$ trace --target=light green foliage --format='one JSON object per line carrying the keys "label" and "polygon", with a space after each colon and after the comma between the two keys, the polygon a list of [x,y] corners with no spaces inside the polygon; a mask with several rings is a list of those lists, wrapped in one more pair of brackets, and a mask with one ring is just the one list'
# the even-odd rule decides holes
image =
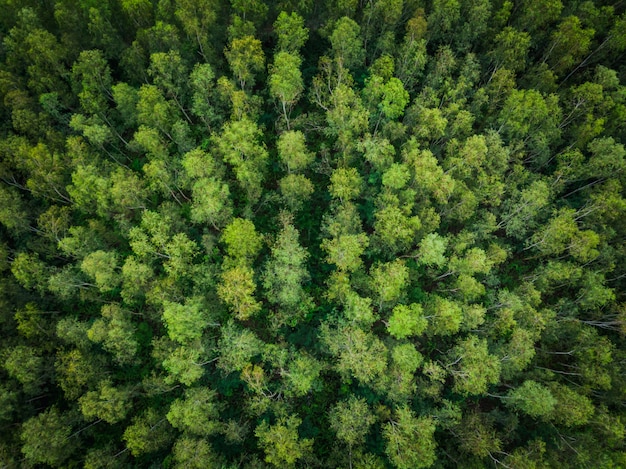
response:
{"label": "light green foliage", "polygon": [[561,75],[570,70],[572,66],[580,62],[588,53],[595,32],[593,28],[582,28],[580,17],[574,16],[568,16],[562,20],[552,35],[553,44],[548,59],[552,69],[557,75]]}
{"label": "light green foliage", "polygon": [[456,273],[469,275],[479,273],[484,274],[488,274],[493,266],[493,262],[488,257],[485,251],[479,248],[471,248],[464,253],[463,257],[452,256],[449,262],[450,269]]}
{"label": "light green foliage", "polygon": [[408,407],[404,406],[396,409],[393,420],[383,426],[383,436],[386,442],[385,451],[396,468],[403,469],[430,467],[435,461],[435,450],[437,445],[434,439],[435,424],[431,417],[416,417]]}
{"label": "light green foliage", "polygon": [[344,161],[350,161],[350,152],[354,149],[355,140],[367,131],[369,120],[369,112],[353,88],[343,83],[339,83],[336,88],[332,91],[331,100],[328,106],[324,106],[327,112],[326,117],[328,128],[324,130],[329,134],[337,137],[337,145],[343,154]]}
{"label": "light green foliage", "polygon": [[134,456],[138,456],[157,451],[161,449],[171,441],[171,429],[166,419],[161,417],[154,409],[148,409],[133,419],[133,423],[126,428],[122,437],[128,448]]}
{"label": "light green foliage", "polygon": [[446,264],[447,260],[445,256],[445,252],[447,248],[448,240],[437,233],[430,233],[422,239],[419,246],[418,257],[419,262],[425,265],[430,266],[442,267]]}
{"label": "light green foliage", "polygon": [[397,76],[402,82],[407,90],[411,91],[419,79],[420,79],[428,59],[426,47],[426,41],[424,37],[427,27],[427,23],[423,15],[423,10],[418,10],[413,18],[409,19],[406,25],[406,32],[403,42],[398,50],[396,62]]}
{"label": "light green foliage", "polygon": [[494,356],[489,354],[488,348],[486,340],[472,336],[459,342],[451,351],[450,356],[454,359],[451,371],[454,378],[454,391],[464,395],[483,394],[486,392],[489,385],[497,383],[500,376],[500,361]]}
{"label": "light green foliage", "polygon": [[606,178],[624,170],[626,166],[626,150],[622,144],[617,143],[610,137],[608,138],[598,138],[589,143],[588,149],[591,154],[589,159],[583,168],[583,176],[587,177]]}
{"label": "light green foliage", "polygon": [[180,278],[189,274],[191,265],[194,257],[198,252],[197,244],[193,241],[184,233],[176,233],[165,246],[165,255],[167,260],[163,265],[166,272],[174,278]]}
{"label": "light green foliage", "polygon": [[406,185],[410,178],[410,173],[408,167],[404,164],[392,164],[388,170],[383,173],[382,180],[382,184],[387,187],[398,190],[402,189]]}
{"label": "light green foliage", "polygon": [[271,256],[267,263],[263,276],[263,285],[267,292],[267,298],[289,313],[296,313],[306,307],[310,300],[303,287],[309,278],[306,266],[308,252],[299,243],[299,234],[289,220],[285,220],[284,226],[271,250]]}
{"label": "light green foliage", "polygon": [[537,158],[540,162],[545,161],[550,145],[560,137],[560,130],[558,125],[561,119],[561,110],[558,104],[558,99],[556,95],[551,95],[544,97],[536,90],[513,90],[505,102],[499,120],[501,127],[509,137],[518,141],[523,139],[525,146],[533,158]]}
{"label": "light green foliage", "polygon": [[292,108],[297,101],[304,90],[304,85],[302,75],[300,71],[301,59],[299,56],[286,52],[278,52],[274,57],[274,63],[270,66],[269,85],[270,95],[278,101],[283,113],[286,122],[289,128],[289,118]]}
{"label": "light green foliage", "polygon": [[432,318],[430,322],[429,332],[434,335],[450,335],[455,334],[459,331],[463,318],[463,313],[460,304],[452,300],[436,295],[434,295],[426,305],[426,313],[427,317]]}
{"label": "light green foliage", "polygon": [[586,425],[594,413],[594,406],[589,398],[571,389],[565,385],[556,382],[550,384],[550,390],[552,395],[556,402],[551,416],[557,423],[568,427]]}
{"label": "light green foliage", "polygon": [[230,322],[221,329],[222,334],[218,348],[220,356],[218,362],[218,367],[227,373],[235,371],[241,371],[245,366],[249,364],[253,357],[259,354],[263,351],[263,343],[252,331],[238,327],[232,322]]}
{"label": "light green foliage", "polygon": [[58,381],[67,399],[75,400],[81,396],[88,385],[98,383],[97,377],[102,370],[102,361],[91,355],[83,352],[76,348],[70,348],[57,353],[57,358],[55,364],[55,370],[58,376]]}
{"label": "light green foliage", "polygon": [[172,348],[162,362],[162,366],[169,374],[166,380],[169,384],[179,382],[187,386],[190,386],[201,378],[204,372],[201,362],[204,352],[204,348],[201,343],[196,342],[185,345],[179,346]]}
{"label": "light green foliage", "polygon": [[110,380],[106,380],[99,383],[97,391],[91,391],[87,393],[79,399],[80,408],[85,418],[90,419],[98,418],[103,420],[110,424],[114,424],[124,419],[127,413],[133,407],[130,402],[131,392],[114,386]]}
{"label": "light green foliage", "polygon": [[428,150],[420,151],[417,147],[417,143],[413,140],[408,144],[403,157],[411,169],[414,180],[419,183],[418,190],[428,196],[432,196],[434,200],[440,203],[446,203],[453,191],[455,186],[455,182],[450,175],[445,174],[434,155]]}
{"label": "light green foliage", "polygon": [[363,65],[365,53],[360,35],[361,29],[358,24],[348,17],[343,17],[338,20],[330,37],[330,41],[332,45],[332,49],[335,59],[339,61],[343,66],[349,69],[355,69]]}
{"label": "light green foliage", "polygon": [[304,134],[300,131],[286,131],[279,136],[277,143],[278,156],[286,167],[288,173],[295,172],[299,172],[305,170],[315,159],[315,154],[307,150]]}
{"label": "light green foliage", "polygon": [[194,222],[199,223],[204,223],[208,222],[215,226],[221,226],[224,222],[230,218],[232,211],[230,200],[230,190],[228,184],[216,178],[199,178],[192,184],[192,196],[193,200],[191,210],[191,217]]}
{"label": "light green foliage", "polygon": [[204,329],[208,323],[204,306],[199,300],[194,298],[188,300],[183,304],[166,301],[164,303],[163,319],[165,323],[169,337],[173,340],[183,345],[201,337]]}
{"label": "light green foliage", "polygon": [[246,264],[254,260],[262,246],[262,236],[256,232],[253,222],[246,219],[234,218],[224,230],[222,235],[221,240],[226,246],[226,254],[238,262]]}
{"label": "light green foliage", "polygon": [[199,148],[192,150],[184,155],[182,160],[182,164],[189,178],[199,178],[212,176],[216,170],[216,161],[210,155]]}
{"label": "light green foliage", "polygon": [[217,291],[218,295],[231,309],[236,317],[241,320],[247,320],[261,309],[261,304],[253,297],[257,286],[253,277],[254,272],[251,268],[245,265],[236,265],[223,271],[221,275],[221,280]]}
{"label": "light green foliage", "polygon": [[219,413],[219,406],[216,400],[217,395],[214,390],[204,387],[186,389],[184,398],[178,398],[171,405],[166,419],[176,428],[183,431],[187,431],[195,435],[206,437],[216,433],[220,430]]}
{"label": "light green foliage", "polygon": [[366,469],[434,467],[626,468],[625,436],[626,230],[626,91],[623,60],[626,47],[624,3],[587,0],[277,0],[0,0],[0,459],[0,467],[113,469],[142,467],[247,469],[304,467]]}
{"label": "light green foliage", "polygon": [[209,467],[219,467],[220,463],[209,443],[205,439],[193,438],[186,436],[181,436],[174,445],[173,450],[173,457],[176,469],[203,469]]}
{"label": "light green foliage", "polygon": [[263,70],[265,65],[265,57],[259,40],[251,36],[244,36],[240,38],[234,38],[224,53],[229,64],[242,90],[245,90],[254,84],[254,76]]}
{"label": "light green foliage", "polygon": [[119,283],[120,279],[117,270],[117,256],[115,252],[95,251],[85,257],[81,264],[81,270],[88,275],[94,280],[97,287],[102,291],[108,291],[114,289]]}
{"label": "light green foliage", "polygon": [[25,421],[21,428],[20,437],[23,443],[21,450],[27,461],[36,464],[43,464],[55,466],[60,466],[67,460],[76,448],[78,442],[69,438],[72,432],[70,420],[67,415],[63,414],[55,407],[51,407],[45,411]]}
{"label": "light green foliage", "polygon": [[230,199],[230,190],[227,184],[221,178],[222,169],[214,158],[199,148],[197,148],[185,154],[182,160],[182,164],[191,185],[192,196],[191,219],[198,223],[210,222],[215,226],[221,224],[230,217],[232,210]]}
{"label": "light green foliage", "polygon": [[324,239],[322,243],[322,248],[327,254],[327,262],[336,265],[339,270],[350,272],[354,271],[361,267],[362,263],[361,256],[367,247],[369,243],[366,233],[351,235],[340,235],[339,237],[331,239]]}
{"label": "light green foliage", "polygon": [[131,255],[126,258],[121,270],[122,290],[121,295],[126,303],[131,304],[141,296],[146,290],[154,274],[153,270],[146,264],[139,261],[136,257]]}
{"label": "light green foliage", "polygon": [[554,410],[557,400],[552,394],[549,389],[536,382],[531,380],[527,380],[520,386],[508,393],[506,404],[534,418],[549,416]]}
{"label": "light green foliage", "polygon": [[180,100],[184,84],[187,80],[187,69],[180,55],[177,51],[170,51],[166,53],[160,52],[155,53],[150,56],[150,66],[148,69],[148,75],[152,77],[154,84],[158,87],[169,97],[170,97],[180,106]]}
{"label": "light green foliage", "polygon": [[289,15],[285,11],[281,11],[274,23],[274,30],[278,37],[278,49],[293,53],[299,51],[308,39],[309,31],[304,25],[304,19],[297,13],[293,12]]}
{"label": "light green foliage", "polygon": [[400,299],[406,288],[409,277],[409,271],[403,260],[396,260],[392,262],[378,265],[372,269],[370,273],[371,277],[372,288],[375,293],[375,297],[378,301],[380,305],[394,303]]}
{"label": "light green foliage", "polygon": [[9,230],[19,232],[26,228],[27,224],[26,212],[23,210],[21,197],[15,188],[6,187],[3,184],[0,188],[0,223]]}
{"label": "light green foliage", "polygon": [[321,333],[321,339],[331,354],[337,357],[336,369],[347,380],[353,377],[364,384],[370,383],[383,374],[387,367],[387,350],[384,344],[372,333],[367,333],[355,326],[344,326],[337,329],[331,329],[323,326]]}
{"label": "light green foliage", "polygon": [[365,298],[350,290],[345,296],[344,303],[344,314],[347,319],[366,326],[370,325],[376,320],[376,316],[371,305],[372,301],[370,298]]}
{"label": "light green foliage", "polygon": [[41,291],[45,290],[46,266],[39,258],[37,254],[22,252],[17,254],[11,264],[11,272],[15,278],[24,288],[31,289],[36,289]]}
{"label": "light green foliage", "polygon": [[229,122],[224,126],[222,134],[216,138],[216,144],[225,161],[233,167],[237,179],[242,187],[246,192],[249,201],[252,205],[260,199],[262,189],[261,185],[263,181],[268,155],[264,145],[259,143],[261,132],[257,125],[247,119]]}
{"label": "light green foliage", "polygon": [[158,130],[168,137],[173,121],[174,110],[172,106],[165,98],[161,91],[156,86],[143,84],[138,92],[138,99],[136,107],[137,111],[137,119],[138,123]]}
{"label": "light green foliage", "polygon": [[494,42],[496,46],[492,53],[492,57],[497,67],[506,69],[514,72],[525,69],[526,63],[526,59],[530,44],[531,37],[528,33],[519,31],[512,27],[506,26],[495,38]]}
{"label": "light green foliage", "polygon": [[403,83],[398,79],[392,76],[386,83],[382,85],[381,90],[382,98],[379,104],[380,110],[387,119],[394,120],[402,116],[409,101],[409,93],[404,88]]}
{"label": "light green foliage", "polygon": [[294,213],[299,211],[307,204],[314,191],[314,186],[310,179],[300,174],[289,174],[279,181],[279,186],[283,201],[288,208]]}
{"label": "light green foliage", "polygon": [[215,86],[215,75],[213,69],[210,64],[206,63],[201,64],[199,63],[194,66],[189,78],[189,84],[192,91],[192,99],[191,112],[202,120],[208,127],[212,123],[216,116],[215,115],[214,105],[212,101],[212,93]]}
{"label": "light green foliage", "polygon": [[504,378],[527,368],[535,355],[535,338],[531,332],[523,328],[515,328],[511,334],[510,339],[504,351],[505,356],[502,362],[502,374]]}
{"label": "light green foliage", "polygon": [[418,231],[421,227],[421,220],[417,215],[413,216],[409,216],[410,212],[410,205],[402,207],[398,205],[399,201],[396,197],[388,193],[383,193],[381,197],[380,206],[375,215],[376,220],[374,224],[375,232],[375,239],[381,246],[381,251],[393,253],[409,248],[414,242]]}
{"label": "light green foliage", "polygon": [[331,428],[336,434],[338,439],[350,447],[357,445],[363,444],[368,433],[372,425],[376,422],[376,418],[365,400],[352,395],[347,400],[338,402],[329,412],[329,419]]}
{"label": "light green foliage", "polygon": [[373,167],[376,171],[383,172],[391,166],[393,162],[395,153],[395,149],[387,139],[367,137],[361,142],[359,150],[364,152],[364,157]]}
{"label": "light green foliage", "polygon": [[288,366],[286,372],[282,373],[287,385],[286,394],[296,396],[305,396],[318,387],[319,383],[320,374],[323,369],[324,365],[319,361],[307,354],[303,353],[297,353],[293,361]]}
{"label": "light green foliage", "polygon": [[277,423],[270,426],[265,419],[255,430],[255,435],[258,439],[259,445],[265,452],[265,461],[276,467],[293,467],[297,461],[303,458],[311,451],[313,444],[313,440],[309,439],[300,439],[298,433],[298,428],[302,421],[296,415],[292,415],[287,418],[279,419]]}
{"label": "light green foliage", "polygon": [[504,227],[508,235],[521,239],[525,237],[529,230],[536,226],[536,219],[541,212],[550,202],[550,187],[544,180],[538,180],[533,182],[526,188],[521,191],[517,197],[510,199],[510,203],[505,203],[506,212],[502,215],[502,220],[498,225],[499,228]]}
{"label": "light green foliage", "polygon": [[342,201],[349,201],[356,198],[360,195],[363,184],[362,180],[355,168],[340,168],[335,170],[331,176],[331,184],[329,188],[329,191],[332,196]]}
{"label": "light green foliage", "polygon": [[101,311],[102,317],[95,320],[87,333],[88,338],[92,341],[98,343],[102,343],[103,347],[112,354],[117,362],[121,364],[129,364],[134,362],[139,346],[135,337],[136,327],[132,321],[130,313],[122,308],[118,305],[111,304],[103,306]]}
{"label": "light green foliage", "polygon": [[402,339],[408,337],[421,335],[426,329],[428,325],[428,321],[423,314],[423,309],[421,305],[416,303],[408,305],[398,305],[394,308],[391,316],[389,319],[387,329],[391,335],[398,339]]}
{"label": "light green foliage", "polygon": [[49,315],[44,312],[39,310],[37,304],[33,303],[27,303],[24,307],[16,311],[14,316],[19,334],[27,338],[44,337],[51,333],[49,329],[50,325]]}
{"label": "light green foliage", "polygon": [[91,50],[87,51],[82,51],[72,68],[72,77],[76,87],[81,90],[78,94],[82,109],[89,114],[97,114],[105,111],[108,106],[107,95],[112,84],[111,71],[101,51],[97,50]]}
{"label": "light green foliage", "polygon": [[175,16],[180,22],[185,32],[190,39],[195,42],[199,50],[200,55],[206,60],[211,56],[213,44],[211,43],[209,35],[211,30],[215,27],[219,5],[215,0],[176,0],[175,5],[176,5]]}
{"label": "light green foliage", "polygon": [[393,363],[404,373],[412,374],[419,368],[423,361],[423,357],[421,353],[416,350],[415,346],[411,343],[403,343],[395,346],[392,350],[391,354]]}

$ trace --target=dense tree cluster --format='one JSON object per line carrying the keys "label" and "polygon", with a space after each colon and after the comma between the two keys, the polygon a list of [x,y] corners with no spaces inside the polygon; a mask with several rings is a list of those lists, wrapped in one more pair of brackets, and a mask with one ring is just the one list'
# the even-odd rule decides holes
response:
{"label": "dense tree cluster", "polygon": [[626,16],[624,3],[599,0],[58,0],[0,1],[0,467],[329,468],[626,468]]}

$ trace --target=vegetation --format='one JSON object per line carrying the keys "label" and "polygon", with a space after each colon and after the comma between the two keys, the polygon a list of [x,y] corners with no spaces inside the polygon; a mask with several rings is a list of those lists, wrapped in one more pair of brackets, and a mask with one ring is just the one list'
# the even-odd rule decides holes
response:
{"label": "vegetation", "polygon": [[267,468],[617,468],[626,466],[626,16],[624,3],[599,0],[279,0],[60,0],[52,2],[0,0],[0,467],[60,467]]}

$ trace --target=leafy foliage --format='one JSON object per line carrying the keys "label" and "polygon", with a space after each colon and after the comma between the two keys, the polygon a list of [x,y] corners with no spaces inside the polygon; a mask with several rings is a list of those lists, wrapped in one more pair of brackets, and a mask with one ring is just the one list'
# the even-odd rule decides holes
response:
{"label": "leafy foliage", "polygon": [[0,460],[3,467],[335,468],[506,467],[626,467],[625,427],[626,240],[626,66],[626,17],[621,2],[538,0],[329,1],[293,0],[126,0],[33,2],[0,1],[0,424]]}

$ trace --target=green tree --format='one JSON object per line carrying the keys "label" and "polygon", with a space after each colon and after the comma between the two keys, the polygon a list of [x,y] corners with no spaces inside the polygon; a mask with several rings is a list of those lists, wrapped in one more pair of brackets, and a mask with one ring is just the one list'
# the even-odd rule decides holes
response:
{"label": "green tree", "polygon": [[330,41],[332,46],[332,51],[336,60],[340,62],[342,66],[352,70],[363,66],[365,56],[365,52],[361,38],[361,27],[353,20],[344,16],[337,21],[330,37]]}
{"label": "green tree", "polygon": [[371,279],[371,285],[379,304],[379,310],[384,305],[393,304],[400,300],[406,288],[409,278],[409,271],[403,260],[396,260],[395,261],[377,265],[370,271]]}
{"label": "green tree", "polygon": [[60,466],[74,453],[78,445],[78,440],[71,438],[72,432],[72,417],[66,413],[62,413],[55,407],[51,407],[43,412],[25,421],[22,426],[20,436],[23,445],[21,449],[27,461],[36,464],[44,464],[54,466]]}
{"label": "green tree", "polygon": [[206,63],[214,55],[214,51],[210,36],[210,31],[215,28],[218,16],[219,4],[213,0],[175,0],[176,8],[175,13],[189,39],[196,43],[200,54]]}
{"label": "green tree", "polygon": [[131,402],[131,390],[113,386],[113,384],[110,380],[106,380],[99,383],[97,391],[89,391],[79,399],[79,405],[84,416],[88,419],[99,418],[111,424],[119,422],[125,419],[128,412],[132,407]]}
{"label": "green tree", "polygon": [[167,329],[169,337],[173,340],[183,345],[201,337],[205,328],[208,324],[208,319],[202,302],[195,298],[190,298],[182,304],[166,301],[164,303],[163,319]]}
{"label": "green tree", "polygon": [[268,159],[268,153],[263,144],[259,143],[262,133],[256,124],[246,119],[230,122],[224,125],[222,134],[215,139],[216,145],[226,162],[232,165],[237,179],[246,193],[248,201],[251,205],[256,203],[261,196],[265,171]]}
{"label": "green tree", "polygon": [[131,314],[126,310],[115,304],[102,306],[101,314],[101,318],[96,319],[87,332],[87,335],[90,340],[97,343],[102,343],[104,349],[112,353],[116,361],[122,365],[135,363],[136,355],[139,349],[139,345],[136,336],[137,328],[131,319]]}
{"label": "green tree", "polygon": [[154,409],[150,408],[135,416],[131,425],[127,426],[122,437],[131,453],[136,456],[154,452],[164,448],[166,445],[171,444],[172,436],[171,428],[166,419],[159,414]]}
{"label": "green tree", "polygon": [[210,445],[205,439],[193,438],[186,436],[180,436],[177,440],[173,448],[173,459],[175,463],[175,468],[180,469],[200,469],[208,467],[218,467],[220,462],[215,452]]}
{"label": "green tree", "polygon": [[251,36],[244,36],[240,38],[234,38],[224,53],[234,75],[241,89],[246,90],[254,85],[254,75],[264,70],[265,64],[265,57],[259,40]]}
{"label": "green tree", "polygon": [[279,187],[283,201],[289,210],[294,213],[300,211],[305,204],[309,201],[314,191],[314,186],[310,179],[300,174],[289,174],[279,181]]}
{"label": "green tree", "polygon": [[281,161],[285,166],[288,173],[304,171],[315,159],[315,154],[307,149],[305,138],[304,134],[300,131],[287,131],[280,134],[277,144],[278,155]]}
{"label": "green tree", "polygon": [[494,356],[489,354],[487,341],[474,336],[467,339],[460,340],[457,344],[451,351],[450,356],[454,360],[447,366],[454,378],[454,391],[465,395],[478,394],[478,395],[486,393],[488,386],[498,382],[500,375],[500,361]]}
{"label": "green tree", "polygon": [[226,252],[236,263],[243,264],[250,264],[258,254],[262,246],[262,235],[256,232],[253,222],[249,220],[240,218],[234,218],[224,230],[221,239],[226,246]]}
{"label": "green tree", "polygon": [[558,400],[552,394],[549,389],[536,382],[531,380],[527,380],[519,387],[508,393],[506,403],[514,408],[519,410],[534,418],[544,417],[552,413]]}
{"label": "green tree", "polygon": [[287,313],[287,323],[294,325],[301,316],[312,304],[311,299],[302,286],[310,279],[306,266],[308,252],[299,243],[299,233],[287,218],[283,223],[283,229],[279,234],[274,245],[271,250],[271,256],[267,262],[263,275],[263,285],[266,291],[266,296],[269,301],[278,305],[281,311],[281,315]]}
{"label": "green tree", "polygon": [[216,401],[217,395],[214,391],[203,387],[186,389],[184,398],[178,398],[170,405],[170,409],[167,414],[167,418],[171,425],[180,430],[187,431],[202,437],[206,437],[216,433],[220,430],[219,413],[220,406]]}
{"label": "green tree", "polygon": [[278,52],[274,57],[274,63],[270,66],[269,85],[269,91],[271,96],[278,101],[284,117],[288,131],[290,128],[290,117],[292,109],[298,100],[304,89],[304,85],[302,75],[300,71],[301,59],[299,56],[286,52]]}
{"label": "green tree", "polygon": [[401,304],[394,307],[392,314],[388,320],[387,329],[392,336],[398,339],[402,339],[408,337],[421,335],[426,329],[428,325],[428,321],[423,314],[423,309],[421,304],[413,303],[407,306]]}
{"label": "green tree", "polygon": [[313,439],[301,439],[298,434],[298,428],[302,421],[295,415],[290,415],[289,417],[277,420],[276,424],[270,426],[265,419],[255,430],[255,435],[258,439],[259,444],[265,452],[265,461],[277,467],[293,467],[297,461],[308,455],[312,449],[313,443]]}
{"label": "green tree", "polygon": [[383,375],[387,367],[387,347],[373,334],[365,331],[355,326],[344,326],[337,329],[331,329],[327,325],[322,328],[320,338],[331,354],[337,358],[336,368],[346,381],[353,377],[363,384],[369,384]]}
{"label": "green tree", "polygon": [[282,10],[274,23],[274,30],[278,37],[278,49],[285,52],[296,53],[303,47],[307,40],[309,35],[309,30],[304,25],[304,20],[296,11],[289,14]]}
{"label": "green tree", "polygon": [[395,409],[394,418],[383,427],[383,436],[386,442],[385,451],[388,456],[395,466],[401,469],[429,467],[435,462],[435,450],[437,445],[434,439],[435,424],[432,418],[426,417],[416,417],[408,407],[403,406]]}
{"label": "green tree", "polygon": [[93,279],[97,287],[102,291],[110,291],[117,287],[120,280],[117,271],[118,268],[117,253],[113,251],[103,251],[99,250],[91,253],[84,258],[81,264],[81,270]]}
{"label": "green tree", "polygon": [[339,440],[347,445],[350,453],[350,464],[352,461],[352,452],[354,447],[363,444],[368,433],[371,427],[377,420],[364,399],[355,397],[353,394],[347,400],[338,402],[329,412],[329,416],[330,426],[337,436]]}

